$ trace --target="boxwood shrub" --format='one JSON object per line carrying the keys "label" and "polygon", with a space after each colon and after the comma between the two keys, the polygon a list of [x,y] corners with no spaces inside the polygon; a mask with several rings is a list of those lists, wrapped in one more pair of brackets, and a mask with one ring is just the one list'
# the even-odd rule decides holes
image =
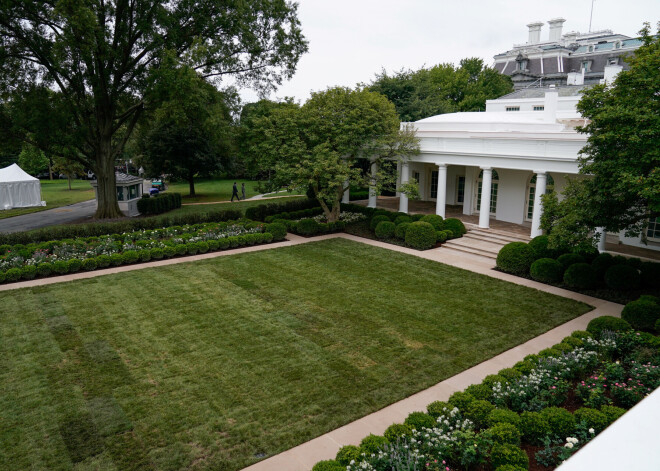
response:
{"label": "boxwood shrub", "polygon": [[377,453],[379,449],[388,444],[388,440],[384,436],[380,436],[371,434],[364,438],[363,438],[360,444],[360,449],[368,455]]}
{"label": "boxwood shrub", "polygon": [[637,269],[627,264],[617,264],[609,267],[605,273],[604,279],[607,286],[612,289],[617,290],[626,291],[638,289],[640,285],[640,276]]}
{"label": "boxwood shrub", "polygon": [[379,223],[384,221],[391,222],[389,216],[382,214],[378,214],[374,216],[373,216],[371,220],[370,221],[369,226],[372,231],[375,231],[376,228]]}
{"label": "boxwood shrub", "polygon": [[96,270],[98,266],[97,262],[95,258],[88,258],[83,260],[82,259],[81,268],[84,271],[91,271]]}
{"label": "boxwood shrub", "polygon": [[456,391],[449,397],[448,401],[451,406],[456,407],[462,412],[466,412],[470,405],[476,399],[472,395],[464,391]]}
{"label": "boxwood shrub", "polygon": [[320,229],[319,224],[316,220],[309,218],[305,218],[307,219],[302,219],[297,223],[296,228],[296,232],[301,235],[308,236],[314,235],[319,233]]}
{"label": "boxwood shrub", "polygon": [[534,280],[546,283],[555,283],[561,281],[564,269],[560,262],[551,258],[540,258],[533,262],[530,268],[530,275]]}
{"label": "boxwood shrub", "polygon": [[586,330],[598,338],[604,330],[617,332],[620,331],[626,331],[632,329],[631,325],[626,320],[611,316],[600,316],[590,321]]}
{"label": "boxwood shrub", "polygon": [[413,222],[412,218],[410,216],[406,215],[400,215],[395,218],[394,222],[397,226],[402,223],[409,223]]}
{"label": "boxwood shrub", "polygon": [[411,412],[405,420],[404,423],[409,426],[413,429],[420,431],[424,428],[433,428],[436,422],[436,420],[430,415],[423,412]]}
{"label": "boxwood shrub", "polygon": [[[122,253],[122,262],[123,264],[127,264],[136,263],[139,259],[139,255],[137,251],[133,250],[129,250]],[[186,246],[185,244],[179,244],[184,247],[184,251]]]}
{"label": "boxwood shrub", "polygon": [[517,446],[509,444],[495,444],[491,451],[491,462],[494,468],[506,465],[512,465],[521,467],[528,470],[529,462],[527,454],[522,449]]}
{"label": "boxwood shrub", "polygon": [[420,221],[426,222],[432,225],[436,231],[439,231],[444,229],[443,225],[444,221],[441,215],[429,214],[421,218]]}
{"label": "boxwood shrub", "polygon": [[69,271],[68,264],[66,261],[62,260],[58,260],[52,263],[53,271],[58,274],[67,274]]}
{"label": "boxwood shrub", "polygon": [[272,222],[274,223],[267,224],[265,228],[265,232],[272,234],[274,241],[280,241],[285,239],[287,232],[287,227],[279,222]]}
{"label": "boxwood shrub", "polygon": [[539,445],[543,444],[543,441],[551,432],[550,426],[546,417],[537,412],[526,412],[521,412],[519,430],[520,430],[523,438],[528,442],[534,445]]}
{"label": "boxwood shrub", "polygon": [[403,222],[399,224],[398,224],[395,229],[395,236],[396,238],[401,240],[405,240],[405,236],[407,228],[409,227],[411,223],[407,222]]}
{"label": "boxwood shrub", "polygon": [[335,459],[340,465],[344,466],[344,468],[349,465],[352,460],[359,461],[360,456],[361,452],[360,448],[354,445],[347,445],[340,448],[337,453]]}
{"label": "boxwood shrub", "polygon": [[485,430],[484,435],[494,443],[499,444],[507,444],[519,446],[521,441],[521,434],[517,427],[509,423],[498,423]]}
{"label": "boxwood shrub", "polygon": [[549,239],[547,235],[540,235],[531,239],[528,244],[532,249],[534,253],[534,257],[536,260],[544,258],[553,258],[555,254],[555,251],[548,248]]}
{"label": "boxwood shrub", "polygon": [[346,465],[343,465],[334,460],[324,460],[315,464],[311,471],[346,471]]}
{"label": "boxwood shrub", "polygon": [[587,429],[592,427],[597,434],[606,428],[609,424],[607,416],[599,410],[585,407],[577,409],[574,413],[574,416],[578,424],[583,423]]}
{"label": "boxwood shrub", "polygon": [[595,271],[598,278],[602,280],[606,272],[611,266],[615,264],[614,259],[611,254],[607,253],[602,253],[595,257],[591,264]]}
{"label": "boxwood shrub", "polygon": [[34,279],[37,275],[37,271],[36,266],[32,265],[28,265],[21,268],[21,278],[26,280],[30,280]]}
{"label": "boxwood shrub", "polygon": [[525,275],[529,273],[530,267],[534,260],[534,253],[531,247],[527,244],[523,242],[511,242],[500,248],[496,261],[497,268],[507,273],[518,275]]}
{"label": "boxwood shrub", "polygon": [[584,257],[579,254],[575,253],[568,253],[560,255],[556,260],[563,265],[564,270],[570,266],[577,263],[586,263]]}
{"label": "boxwood shrub", "polygon": [[584,289],[590,289],[596,287],[598,283],[597,272],[592,266],[586,263],[577,263],[568,267],[565,272],[563,278],[564,283],[571,288]]}
{"label": "boxwood shrub", "polygon": [[22,275],[22,272],[20,268],[11,268],[5,271],[5,280],[8,282],[14,282],[20,280]]}
{"label": "boxwood shrub", "polygon": [[144,197],[138,200],[137,207],[139,212],[144,215],[152,215],[164,213],[181,207],[182,201],[181,194],[177,193],[168,193],[159,194],[153,197]]}
{"label": "boxwood shrub", "polygon": [[122,254],[117,253],[115,254],[110,255],[111,265],[114,266],[119,266],[122,264],[124,259]]}
{"label": "boxwood shrub", "polygon": [[110,266],[111,262],[111,260],[110,255],[103,254],[96,257],[98,267],[103,268]]}
{"label": "boxwood shrub", "polygon": [[159,260],[163,258],[164,258],[164,249],[160,248],[152,248],[150,252],[151,258],[155,260]]}
{"label": "boxwood shrub", "polygon": [[147,262],[151,260],[151,253],[149,249],[142,249],[138,251],[139,260],[142,262]]}
{"label": "boxwood shrub", "polygon": [[476,399],[485,400],[489,400],[493,394],[492,387],[489,387],[483,384],[472,384],[465,389],[465,392],[469,393]]}
{"label": "boxwood shrub", "polygon": [[436,419],[441,415],[446,415],[447,412],[452,410],[454,406],[444,401],[435,401],[427,405],[427,413],[431,416]]}
{"label": "boxwood shrub", "polygon": [[[53,264],[48,262],[44,262],[37,265],[37,271],[40,276],[49,276],[53,271]],[[68,270],[68,262],[67,264],[67,272]]]}
{"label": "boxwood shrub", "polygon": [[72,273],[78,272],[81,268],[82,264],[82,261],[78,259],[72,259],[67,261],[68,264],[69,272]]}
{"label": "boxwood shrub", "polygon": [[511,424],[517,428],[520,428],[521,423],[521,419],[519,414],[509,409],[495,409],[491,411],[487,419],[487,425],[491,427],[499,423],[506,423]]}
{"label": "boxwood shrub", "polygon": [[396,443],[397,439],[402,436],[411,434],[412,430],[410,426],[406,424],[392,424],[386,429],[384,433],[384,437],[391,443]]}
{"label": "boxwood shrub", "polygon": [[418,221],[410,224],[406,229],[405,240],[406,245],[417,250],[424,250],[432,248],[436,242],[436,232],[432,225],[426,222]]}
{"label": "boxwood shrub", "polygon": [[375,234],[378,239],[390,239],[394,237],[396,226],[394,222],[388,221],[382,221],[377,224],[375,230]]}
{"label": "boxwood shrub", "polygon": [[658,319],[660,319],[660,305],[649,299],[639,299],[629,303],[623,308],[621,316],[622,319],[630,324],[634,329],[639,330],[647,331],[651,332],[655,330],[655,324]]}
{"label": "boxwood shrub", "polygon": [[566,437],[573,436],[575,431],[576,421],[574,416],[567,410],[561,407],[555,407],[554,406],[543,409],[540,413],[547,421],[552,433],[556,435],[556,437],[562,440]]}
{"label": "boxwood shrub", "polygon": [[608,425],[612,423],[622,416],[626,411],[626,410],[620,407],[607,405],[602,405],[600,411],[606,416]]}
{"label": "boxwood shrub", "polygon": [[464,416],[473,422],[477,428],[482,429],[487,427],[487,421],[489,414],[496,408],[493,404],[486,400],[480,400],[476,399],[470,403],[464,413]]}
{"label": "boxwood shrub", "polygon": [[463,236],[467,231],[462,221],[456,218],[448,218],[444,220],[442,228],[444,230],[448,230],[452,231],[453,238],[458,238]]}

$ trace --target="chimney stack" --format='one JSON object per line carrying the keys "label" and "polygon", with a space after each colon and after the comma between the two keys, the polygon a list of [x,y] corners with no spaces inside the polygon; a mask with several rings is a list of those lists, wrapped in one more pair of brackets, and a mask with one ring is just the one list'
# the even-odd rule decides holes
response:
{"label": "chimney stack", "polygon": [[544,23],[542,22],[534,22],[527,25],[529,31],[528,44],[536,44],[540,42],[541,29]]}
{"label": "chimney stack", "polygon": [[549,26],[550,24],[549,37],[549,41],[557,42],[561,40],[563,24],[566,20],[562,18],[556,18],[548,21]]}

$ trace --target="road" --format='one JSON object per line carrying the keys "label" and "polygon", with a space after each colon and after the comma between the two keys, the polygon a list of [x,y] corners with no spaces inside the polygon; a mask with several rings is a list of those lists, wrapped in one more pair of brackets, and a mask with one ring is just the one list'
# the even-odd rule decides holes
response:
{"label": "road", "polygon": [[49,226],[65,224],[85,218],[91,218],[96,210],[96,199],[43,211],[13,217],[0,220],[0,233],[10,233],[31,230]]}

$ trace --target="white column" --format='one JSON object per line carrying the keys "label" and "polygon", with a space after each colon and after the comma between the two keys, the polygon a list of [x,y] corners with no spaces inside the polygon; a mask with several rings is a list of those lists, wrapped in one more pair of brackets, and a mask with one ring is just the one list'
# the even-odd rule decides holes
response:
{"label": "white column", "polygon": [[542,234],[543,232],[540,226],[541,216],[543,212],[541,197],[545,194],[546,190],[547,174],[543,171],[535,171],[536,175],[536,182],[532,220],[532,225],[530,237],[535,237]]}
{"label": "white column", "polygon": [[342,197],[342,203],[347,204],[350,202],[350,181],[347,179],[345,182],[346,189],[343,194]]}
{"label": "white column", "polygon": [[480,204],[479,227],[482,228],[489,228],[489,212],[491,200],[491,192],[492,170],[490,167],[480,167],[483,171],[482,180],[482,187]]}
{"label": "white column", "polygon": [[378,162],[371,162],[371,177],[372,175],[371,183],[369,187],[369,192],[368,207],[373,208],[377,208],[377,198],[376,189],[375,185],[378,171]]}
{"label": "white column", "polygon": [[447,165],[443,163],[438,165],[438,176],[437,191],[436,210],[436,214],[441,216],[441,217],[445,218],[446,196]]}
{"label": "white column", "polygon": [[606,235],[606,231],[604,227],[598,227],[597,229],[596,227],[596,232],[600,234],[600,237],[598,243],[598,251],[602,253],[603,252],[605,251]]}
{"label": "white column", "polygon": [[396,187],[396,191],[395,196],[398,197],[400,196],[400,192],[401,180],[401,161],[397,162],[397,170]]}
{"label": "white column", "polygon": [[[408,182],[409,178],[409,164],[406,162],[402,162],[401,167],[401,183],[404,184]],[[408,213],[408,197],[401,191],[400,196],[399,212]]]}

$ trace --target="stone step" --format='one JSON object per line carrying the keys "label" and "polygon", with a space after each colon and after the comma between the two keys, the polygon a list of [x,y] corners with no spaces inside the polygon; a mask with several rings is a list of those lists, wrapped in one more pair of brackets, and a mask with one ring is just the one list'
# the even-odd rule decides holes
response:
{"label": "stone step", "polygon": [[498,253],[501,248],[505,245],[504,243],[487,239],[469,237],[466,235],[461,238],[453,239],[447,242],[452,245],[457,245],[470,248],[481,250],[487,252],[491,252]]}
{"label": "stone step", "polygon": [[457,244],[453,244],[450,241],[442,245],[442,249],[451,250],[474,255],[494,260],[497,258],[497,253],[492,252]]}
{"label": "stone step", "polygon": [[475,232],[471,231],[466,234],[462,237],[472,240],[479,241],[484,241],[503,246],[511,242],[519,242],[522,240],[497,235],[493,235],[481,232],[473,233]]}
{"label": "stone step", "polygon": [[471,228],[468,233],[470,233],[474,235],[478,235],[495,238],[505,241],[505,243],[522,241],[523,242],[529,242],[530,238],[520,234],[498,230],[493,229]]}

